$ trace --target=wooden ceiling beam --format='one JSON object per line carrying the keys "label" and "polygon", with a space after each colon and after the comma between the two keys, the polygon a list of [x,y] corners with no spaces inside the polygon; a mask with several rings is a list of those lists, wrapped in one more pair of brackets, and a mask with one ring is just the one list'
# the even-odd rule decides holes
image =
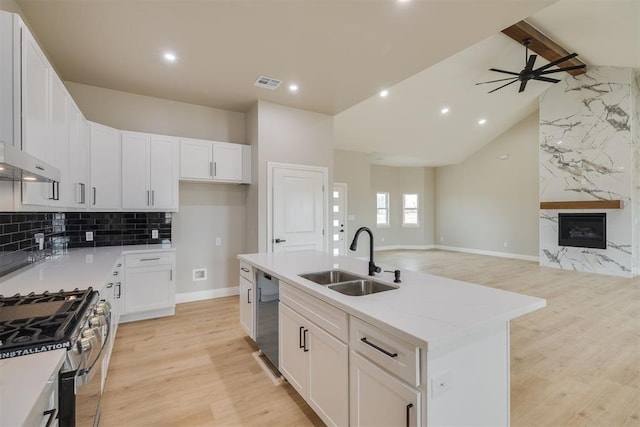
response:
{"label": "wooden ceiling beam", "polygon": [[[548,60],[550,62],[571,54],[524,20],[517,23],[501,31],[521,45],[525,39],[530,39],[529,49]],[[575,57],[558,65],[558,67],[563,67],[579,65],[585,64]],[[566,71],[574,76],[585,73],[587,69],[583,68],[581,69]]]}

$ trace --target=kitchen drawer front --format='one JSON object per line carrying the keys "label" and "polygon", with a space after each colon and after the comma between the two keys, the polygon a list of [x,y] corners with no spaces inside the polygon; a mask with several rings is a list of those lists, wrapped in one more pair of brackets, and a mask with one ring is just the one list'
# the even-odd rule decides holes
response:
{"label": "kitchen drawer front", "polygon": [[255,283],[254,275],[253,266],[243,261],[240,261],[240,276],[244,278],[252,283]]}
{"label": "kitchen drawer front", "polygon": [[175,263],[175,256],[174,252],[148,252],[150,253],[134,254],[125,255],[125,264],[126,268],[149,267],[164,265],[169,265]]}
{"label": "kitchen drawer front", "polygon": [[344,342],[348,342],[348,317],[347,313],[285,283],[280,281],[280,301],[308,319],[323,329]]}
{"label": "kitchen drawer front", "polygon": [[409,384],[416,387],[420,386],[420,351],[419,347],[365,322],[351,315],[349,344],[350,348],[355,350],[376,363],[381,367],[397,376]]}

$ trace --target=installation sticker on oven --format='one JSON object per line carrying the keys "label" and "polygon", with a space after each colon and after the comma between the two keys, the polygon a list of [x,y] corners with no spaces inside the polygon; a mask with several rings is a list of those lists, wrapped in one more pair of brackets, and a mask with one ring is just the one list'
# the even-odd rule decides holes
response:
{"label": "installation sticker on oven", "polygon": [[0,359],[6,359],[14,357],[45,352],[48,351],[63,349],[66,349],[70,347],[70,343],[68,340],[67,342],[57,343],[39,346],[38,347],[15,349],[16,350],[5,351],[0,354]]}

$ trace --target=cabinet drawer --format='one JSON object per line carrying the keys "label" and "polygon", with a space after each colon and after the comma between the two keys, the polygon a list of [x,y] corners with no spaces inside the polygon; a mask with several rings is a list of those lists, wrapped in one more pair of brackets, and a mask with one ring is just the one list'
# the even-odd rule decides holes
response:
{"label": "cabinet drawer", "polygon": [[419,347],[365,322],[351,315],[349,343],[350,347],[411,385],[418,387],[420,383],[420,351]]}
{"label": "cabinet drawer", "polygon": [[280,281],[280,301],[339,339],[345,342],[348,342],[348,315],[343,311],[287,284]]}
{"label": "cabinet drawer", "polygon": [[125,264],[126,268],[147,267],[174,264],[174,252],[151,252],[149,253],[135,254],[125,255]]}
{"label": "cabinet drawer", "polygon": [[255,283],[255,281],[253,271],[253,266],[243,261],[240,261],[240,276],[251,282],[251,283]]}

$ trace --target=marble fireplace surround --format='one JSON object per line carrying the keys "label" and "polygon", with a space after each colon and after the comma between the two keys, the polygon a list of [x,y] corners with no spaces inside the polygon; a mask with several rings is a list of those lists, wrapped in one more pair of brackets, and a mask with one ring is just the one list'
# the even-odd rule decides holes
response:
{"label": "marble fireplace surround", "polygon": [[[540,264],[544,266],[631,277],[640,274],[640,132],[640,117],[638,113],[640,106],[640,71],[636,69],[613,67],[589,67],[587,73],[576,77],[569,77],[548,89],[540,98],[540,135],[539,168],[541,205],[539,225],[540,239]],[[558,246],[558,216],[560,212],[581,212],[590,213],[603,212],[607,214],[607,249],[602,249]],[[570,204],[553,205],[548,202],[566,202]]]}

